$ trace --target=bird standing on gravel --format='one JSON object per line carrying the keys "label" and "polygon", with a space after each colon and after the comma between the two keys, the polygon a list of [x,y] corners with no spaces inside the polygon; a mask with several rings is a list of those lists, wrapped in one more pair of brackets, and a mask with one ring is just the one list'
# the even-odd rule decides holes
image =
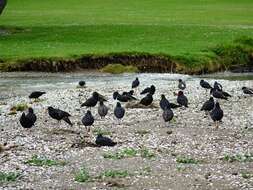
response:
{"label": "bird standing on gravel", "polygon": [[121,106],[120,102],[117,102],[115,109],[114,108],[114,113],[115,117],[119,120],[123,118],[125,114],[125,109]]}
{"label": "bird standing on gravel", "polygon": [[167,100],[164,94],[161,95],[160,106],[162,110],[164,110],[168,108],[170,108],[170,101],[169,103],[168,98]]}
{"label": "bird standing on gravel", "polygon": [[177,102],[180,106],[188,107],[188,100],[186,96],[184,95],[183,91],[179,91],[178,93]]}
{"label": "bird standing on gravel", "polygon": [[34,126],[35,123],[37,119],[36,115],[35,115],[33,110],[32,108],[28,108],[28,113],[26,116],[24,112],[22,114],[19,121],[20,121],[21,126],[24,128],[32,128],[30,127]]}
{"label": "bird standing on gravel", "polygon": [[107,106],[104,105],[103,101],[101,101],[99,102],[98,111],[99,116],[100,114],[101,119],[107,115],[108,111],[109,110]]}
{"label": "bird standing on gravel", "polygon": [[201,81],[200,79],[200,86],[205,89],[206,89],[207,92],[207,89],[211,89],[212,87],[208,82],[202,79]]}
{"label": "bird standing on gravel", "polygon": [[95,107],[99,99],[99,94],[97,92],[93,92],[92,96],[86,100],[82,105],[81,103],[81,107],[85,107],[84,106],[89,108],[94,107]]}
{"label": "bird standing on gravel", "polygon": [[137,88],[140,84],[138,77],[136,77],[136,78],[132,83],[132,89]]}
{"label": "bird standing on gravel", "polygon": [[148,106],[152,104],[153,100],[153,98],[152,94],[148,93],[150,94],[148,94],[143,98],[141,99],[140,104],[145,105],[143,106]]}
{"label": "bird standing on gravel", "polygon": [[125,93],[121,95],[121,94],[120,95],[118,91],[117,91],[113,93],[113,99],[116,100],[120,101],[121,102],[126,102],[134,100],[136,100],[136,98],[129,94],[125,92]]}
{"label": "bird standing on gravel", "polygon": [[213,110],[213,109],[215,105],[213,97],[210,97],[210,99],[206,101],[203,105],[201,109],[201,111],[208,111],[208,112],[212,110]]}
{"label": "bird standing on gravel", "polygon": [[253,89],[246,87],[242,87],[242,90],[244,94],[246,94],[253,95]]}
{"label": "bird standing on gravel", "polygon": [[156,90],[155,86],[154,85],[150,85],[152,86],[146,88],[140,93],[141,95],[149,93],[150,94],[154,95],[154,94]]}
{"label": "bird standing on gravel", "polygon": [[220,91],[216,89],[212,88],[210,91],[210,94],[214,97],[218,99],[223,99],[227,100],[228,99],[227,96],[225,96],[223,91]]}
{"label": "bird standing on gravel", "polygon": [[69,118],[70,117],[72,116],[69,113],[59,109],[56,109],[50,106],[49,108],[48,106],[48,113],[50,117],[58,121],[59,123],[62,119],[63,120],[71,126],[73,125]]}
{"label": "bird standing on gravel", "polygon": [[108,137],[104,137],[102,134],[98,134],[98,137],[97,135],[95,143],[99,146],[114,146],[118,143],[115,142],[109,138]]}
{"label": "bird standing on gravel", "polygon": [[174,116],[174,115],[173,111],[169,108],[167,108],[163,111],[163,115],[162,115],[165,122],[166,123],[172,120]]}
{"label": "bird standing on gravel", "polygon": [[222,120],[223,116],[223,111],[220,107],[220,106],[219,102],[216,102],[215,107],[211,112],[210,115],[212,119],[215,123],[215,128],[218,129],[218,122]]}
{"label": "bird standing on gravel", "polygon": [[90,131],[90,126],[92,126],[94,122],[94,118],[93,115],[92,115],[90,110],[88,110],[82,119],[82,122],[88,132]]}
{"label": "bird standing on gravel", "polygon": [[79,81],[79,83],[78,83],[80,87],[83,87],[84,88],[86,84],[86,82],[84,81]]}
{"label": "bird standing on gravel", "polygon": [[46,92],[39,91],[35,91],[33,92],[29,95],[30,100],[31,99],[35,99],[36,100],[41,96],[44,94],[46,94]]}
{"label": "bird standing on gravel", "polygon": [[180,90],[184,90],[186,87],[186,83],[181,79],[179,79],[178,82],[179,82],[178,87]]}

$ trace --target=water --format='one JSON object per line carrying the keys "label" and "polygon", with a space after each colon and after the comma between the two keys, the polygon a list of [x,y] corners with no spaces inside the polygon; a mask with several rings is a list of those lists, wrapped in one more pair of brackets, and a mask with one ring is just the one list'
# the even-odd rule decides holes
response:
{"label": "water", "polygon": [[172,80],[178,80],[180,77],[184,80],[199,80],[199,78],[217,78],[233,80],[253,80],[253,73],[243,74],[220,73],[215,75],[193,76],[174,74],[127,74],[113,75],[93,72],[73,73],[46,73],[24,72],[19,72],[15,73],[0,73],[0,100],[8,98],[15,96],[27,95],[36,90],[47,91],[53,89],[62,89],[72,87],[77,87],[78,81],[83,80],[91,87],[95,86],[99,87],[100,86],[131,84],[132,80],[136,77],[140,78],[142,83],[149,85],[153,83],[157,84],[166,82]]}

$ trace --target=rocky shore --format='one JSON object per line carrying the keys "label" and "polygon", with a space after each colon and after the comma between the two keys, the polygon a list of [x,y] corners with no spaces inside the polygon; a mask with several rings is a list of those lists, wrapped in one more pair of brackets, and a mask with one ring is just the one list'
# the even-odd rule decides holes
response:
{"label": "rocky shore", "polygon": [[[121,91],[129,89],[131,85],[126,85],[111,83],[105,83],[103,87],[87,84],[87,88],[74,88],[58,89],[49,91],[42,98],[40,102],[33,103],[26,97],[16,97],[0,101],[0,142],[1,146],[0,153],[0,172],[6,173],[13,172],[19,176],[13,181],[0,181],[0,189],[115,189],[119,188],[128,189],[210,189],[253,189],[253,97],[244,96],[241,90],[241,86],[252,86],[253,81],[233,81],[221,80],[225,90],[234,96],[228,100],[220,101],[221,107],[224,111],[224,117],[219,129],[215,130],[212,120],[200,110],[202,103],[208,99],[208,95],[199,85],[199,79],[186,80],[187,86],[185,93],[189,100],[189,109],[178,108],[174,110],[175,118],[171,123],[169,127],[162,121],[161,110],[157,108],[137,109],[127,109],[125,117],[119,125],[113,115],[113,109],[116,103],[112,98],[112,93],[116,90]],[[91,110],[96,119],[91,134],[87,134],[81,123],[81,119],[86,110],[80,107],[80,103],[85,101],[94,90],[108,97],[109,115],[104,119],[98,118],[97,107]],[[14,115],[9,115],[11,107],[22,102],[27,103],[34,108],[37,118],[36,126],[29,130],[23,129],[18,122],[21,112]],[[158,105],[162,92],[172,102],[177,102],[174,94],[177,90],[177,81],[156,80],[151,82],[158,87],[154,99],[154,104]],[[74,123],[74,127],[69,127],[64,121],[59,124],[50,118],[45,110],[49,106],[57,107],[72,114],[71,119]],[[98,147],[94,145],[96,134],[100,132],[104,133],[118,143],[114,148]],[[82,183],[78,181],[78,174],[85,169],[88,173],[88,180]],[[37,158],[48,160],[39,165]],[[125,156],[118,157],[123,151]],[[147,86],[142,83],[141,89]],[[215,81],[210,79],[210,84]]]}

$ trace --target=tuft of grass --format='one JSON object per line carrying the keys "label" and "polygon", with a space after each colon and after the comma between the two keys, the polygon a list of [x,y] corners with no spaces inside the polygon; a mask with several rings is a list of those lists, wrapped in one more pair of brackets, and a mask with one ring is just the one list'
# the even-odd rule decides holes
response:
{"label": "tuft of grass", "polygon": [[12,113],[13,112],[18,111],[23,111],[27,109],[28,109],[28,104],[24,103],[19,103],[17,104],[10,109]]}
{"label": "tuft of grass", "polygon": [[28,160],[24,163],[32,166],[62,166],[66,165],[66,162],[64,161],[52,160],[45,158],[41,158],[36,155],[35,155],[30,159]]}
{"label": "tuft of grass", "polygon": [[126,158],[135,157],[137,155],[138,151],[133,148],[126,148],[118,152],[114,153],[107,153],[103,154],[103,157],[107,159],[111,159],[116,160]]}
{"label": "tuft of grass", "polygon": [[87,182],[90,180],[90,176],[88,171],[84,168],[81,168],[75,175],[75,181],[82,183]]}
{"label": "tuft of grass", "polygon": [[148,148],[144,148],[140,150],[141,157],[144,158],[151,159],[155,157],[155,154],[147,149]]}
{"label": "tuft of grass", "polygon": [[20,173],[11,172],[7,173],[3,172],[0,172],[0,182],[13,182],[15,181],[21,176]]}
{"label": "tuft of grass", "polygon": [[253,177],[253,174],[247,172],[243,172],[242,174],[241,172],[241,176],[245,179],[249,179]]}
{"label": "tuft of grass", "polygon": [[183,156],[179,156],[176,158],[176,162],[178,163],[187,164],[196,164],[200,163],[200,161],[193,158]]}
{"label": "tuft of grass", "polygon": [[104,130],[100,128],[96,128],[91,131],[96,135],[100,135],[98,134],[105,135],[109,135],[110,137],[111,133],[112,132],[105,130]]}
{"label": "tuft of grass", "polygon": [[136,73],[138,72],[138,68],[130,65],[129,66],[125,66],[120,64],[109,64],[100,70],[102,71],[102,72],[114,74],[129,73]]}
{"label": "tuft of grass", "polygon": [[133,175],[131,174],[126,170],[108,170],[99,175],[99,178],[123,178]]}
{"label": "tuft of grass", "polygon": [[221,159],[228,162],[252,162],[253,160],[253,153],[247,153],[245,154],[228,155],[226,155]]}

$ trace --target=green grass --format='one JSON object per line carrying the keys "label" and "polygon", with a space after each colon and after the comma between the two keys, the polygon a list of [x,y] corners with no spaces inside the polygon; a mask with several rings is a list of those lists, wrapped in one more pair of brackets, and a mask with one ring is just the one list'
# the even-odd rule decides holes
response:
{"label": "green grass", "polygon": [[19,103],[15,105],[11,108],[11,111],[15,111],[13,112],[18,111],[23,111],[27,109],[28,109],[28,104],[24,103]]}
{"label": "green grass", "polygon": [[253,153],[247,153],[243,154],[230,155],[226,155],[221,159],[228,162],[253,162]]}
{"label": "green grass", "polygon": [[104,171],[104,172],[100,174],[99,178],[123,178],[133,175],[131,174],[126,170],[108,170]]}
{"label": "green grass", "polygon": [[107,136],[109,135],[109,136],[113,133],[110,131],[99,128],[96,128],[92,130],[92,133],[96,134],[94,135],[99,135],[99,134]]}
{"label": "green grass", "polygon": [[17,180],[20,175],[19,173],[11,172],[8,173],[4,172],[0,172],[0,183],[3,182],[13,182]]}
{"label": "green grass", "polygon": [[90,180],[90,176],[88,171],[84,168],[81,168],[75,175],[74,179],[76,179],[74,180],[80,183],[88,182]]}
{"label": "green grass", "polygon": [[178,163],[185,164],[196,164],[200,163],[200,161],[193,158],[183,156],[179,156],[176,158],[176,162]]}
{"label": "green grass", "polygon": [[0,24],[8,34],[0,35],[0,59],[7,59],[12,60],[29,58],[48,57],[69,57],[75,55],[94,53],[99,54],[114,52],[133,52],[163,53],[175,56],[183,56],[188,54],[195,55],[205,55],[210,53],[203,51],[218,44],[226,44],[231,42],[238,37],[244,35],[253,37],[253,4],[252,0],[221,0],[217,1],[211,0],[158,0],[154,1],[148,0],[124,0],[120,1],[116,0],[88,0],[84,1],[80,0],[46,0],[42,1],[26,0],[13,0],[8,2],[6,9],[0,17]]}
{"label": "green grass", "polygon": [[25,163],[32,166],[50,166],[48,167],[53,166],[62,166],[66,165],[66,162],[64,161],[55,160],[51,160],[46,158],[41,158],[36,155],[35,155],[30,159],[25,162]]}

